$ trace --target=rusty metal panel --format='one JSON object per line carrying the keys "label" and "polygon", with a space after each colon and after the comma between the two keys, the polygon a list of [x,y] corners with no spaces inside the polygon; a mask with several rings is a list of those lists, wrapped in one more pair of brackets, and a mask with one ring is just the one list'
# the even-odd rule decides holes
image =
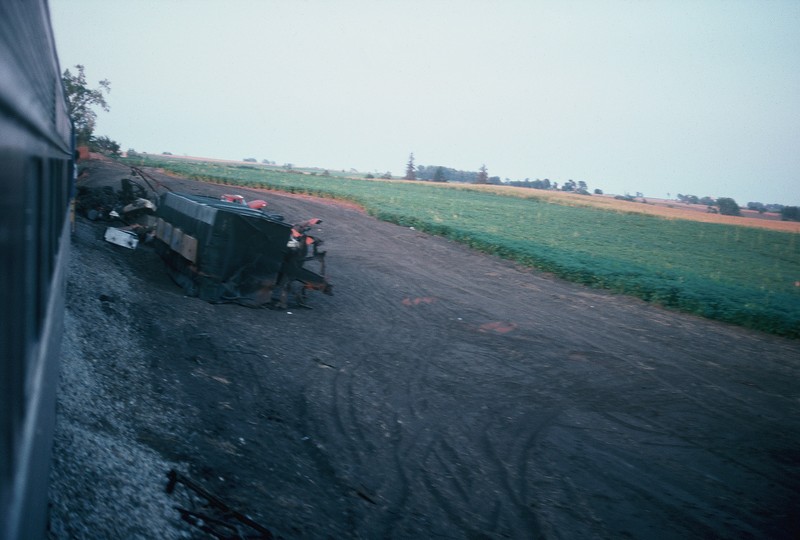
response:
{"label": "rusty metal panel", "polygon": [[197,239],[187,234],[184,234],[181,243],[179,251],[183,257],[192,262],[195,263],[197,262],[197,253],[198,243]]}
{"label": "rusty metal panel", "polygon": [[169,241],[170,248],[175,251],[179,252],[181,251],[181,247],[183,236],[183,231],[178,227],[172,229],[172,234]]}

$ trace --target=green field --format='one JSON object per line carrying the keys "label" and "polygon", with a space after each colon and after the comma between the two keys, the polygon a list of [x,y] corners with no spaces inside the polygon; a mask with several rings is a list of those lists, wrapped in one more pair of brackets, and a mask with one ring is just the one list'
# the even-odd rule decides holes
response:
{"label": "green field", "polygon": [[631,295],[663,306],[788,337],[800,338],[800,243],[800,234],[738,226],[665,219],[653,216],[555,204],[544,199],[515,197],[455,188],[451,185],[379,181],[287,172],[257,165],[236,165],[157,158],[126,159],[132,165],[160,167],[199,180],[339,198],[356,202],[377,218],[455,239],[483,252],[498,255],[578,283]]}

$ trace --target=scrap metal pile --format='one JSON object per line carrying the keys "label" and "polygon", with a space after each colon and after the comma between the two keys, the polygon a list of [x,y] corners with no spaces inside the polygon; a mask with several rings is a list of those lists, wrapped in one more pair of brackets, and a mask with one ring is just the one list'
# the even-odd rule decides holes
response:
{"label": "scrap metal pile", "polygon": [[[110,242],[134,249],[140,241],[151,243],[164,261],[173,280],[183,288],[186,294],[211,302],[232,302],[251,307],[271,307],[286,308],[293,283],[299,282],[302,286],[293,294],[298,305],[305,307],[306,291],[310,289],[332,294],[332,285],[326,280],[325,253],[318,248],[323,241],[309,235],[308,231],[321,220],[313,219],[293,225],[285,222],[282,216],[265,212],[266,202],[258,200],[248,204],[239,195],[223,195],[221,199],[170,192],[161,187],[162,195],[156,199],[156,190],[141,170],[134,169],[134,173],[145,181],[153,195],[150,200],[146,197],[148,190],[134,180],[122,179],[122,188],[118,193],[109,187],[79,190],[76,209],[91,220],[120,220],[125,226],[108,228],[105,237]],[[310,262],[316,270],[308,268]]]}

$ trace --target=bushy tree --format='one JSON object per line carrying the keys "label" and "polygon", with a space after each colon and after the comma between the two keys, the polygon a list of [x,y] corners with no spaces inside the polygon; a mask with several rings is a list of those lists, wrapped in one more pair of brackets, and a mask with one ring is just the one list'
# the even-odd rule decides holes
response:
{"label": "bushy tree", "polygon": [[721,197],[717,199],[716,204],[719,209],[719,213],[725,215],[738,216],[741,214],[739,206],[734,199],[726,197]]}
{"label": "bushy tree", "polygon": [[102,136],[97,138],[92,137],[89,142],[89,148],[93,151],[99,152],[107,155],[118,156],[121,154],[120,149],[120,144],[106,136]]}
{"label": "bushy tree", "polygon": [[794,206],[784,206],[781,210],[781,216],[782,220],[787,221],[800,221],[800,207]]}
{"label": "bushy tree", "polygon": [[487,169],[485,164],[480,167],[475,183],[478,184],[487,184],[489,179]]}
{"label": "bushy tree", "polygon": [[708,196],[703,197],[699,199],[699,204],[702,204],[708,206],[713,206],[717,203],[716,202],[712,197]]}
{"label": "bushy tree", "polygon": [[75,66],[77,73],[73,75],[69,69],[65,70],[62,79],[68,103],[69,114],[74,126],[76,134],[76,141],[79,146],[89,145],[92,139],[96,123],[97,114],[93,107],[99,107],[106,111],[110,110],[104,95],[110,93],[110,82],[106,79],[99,81],[99,87],[94,89],[89,88],[85,76],[85,67],[79,64]]}

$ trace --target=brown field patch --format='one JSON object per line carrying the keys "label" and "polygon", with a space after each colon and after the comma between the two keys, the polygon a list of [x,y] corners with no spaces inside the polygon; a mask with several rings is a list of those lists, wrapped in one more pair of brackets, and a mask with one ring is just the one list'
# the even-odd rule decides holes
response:
{"label": "brown field patch", "polygon": [[459,189],[468,189],[524,198],[538,199],[553,203],[574,206],[592,207],[624,213],[637,213],[657,216],[668,219],[680,219],[710,223],[715,223],[760,228],[787,232],[800,233],[800,222],[780,221],[780,216],[773,213],[760,214],[745,209],[742,216],[730,216],[706,212],[705,205],[692,205],[679,202],[660,199],[648,199],[644,202],[619,200],[610,195],[580,195],[573,193],[538,190],[508,186],[486,185],[460,185]]}

